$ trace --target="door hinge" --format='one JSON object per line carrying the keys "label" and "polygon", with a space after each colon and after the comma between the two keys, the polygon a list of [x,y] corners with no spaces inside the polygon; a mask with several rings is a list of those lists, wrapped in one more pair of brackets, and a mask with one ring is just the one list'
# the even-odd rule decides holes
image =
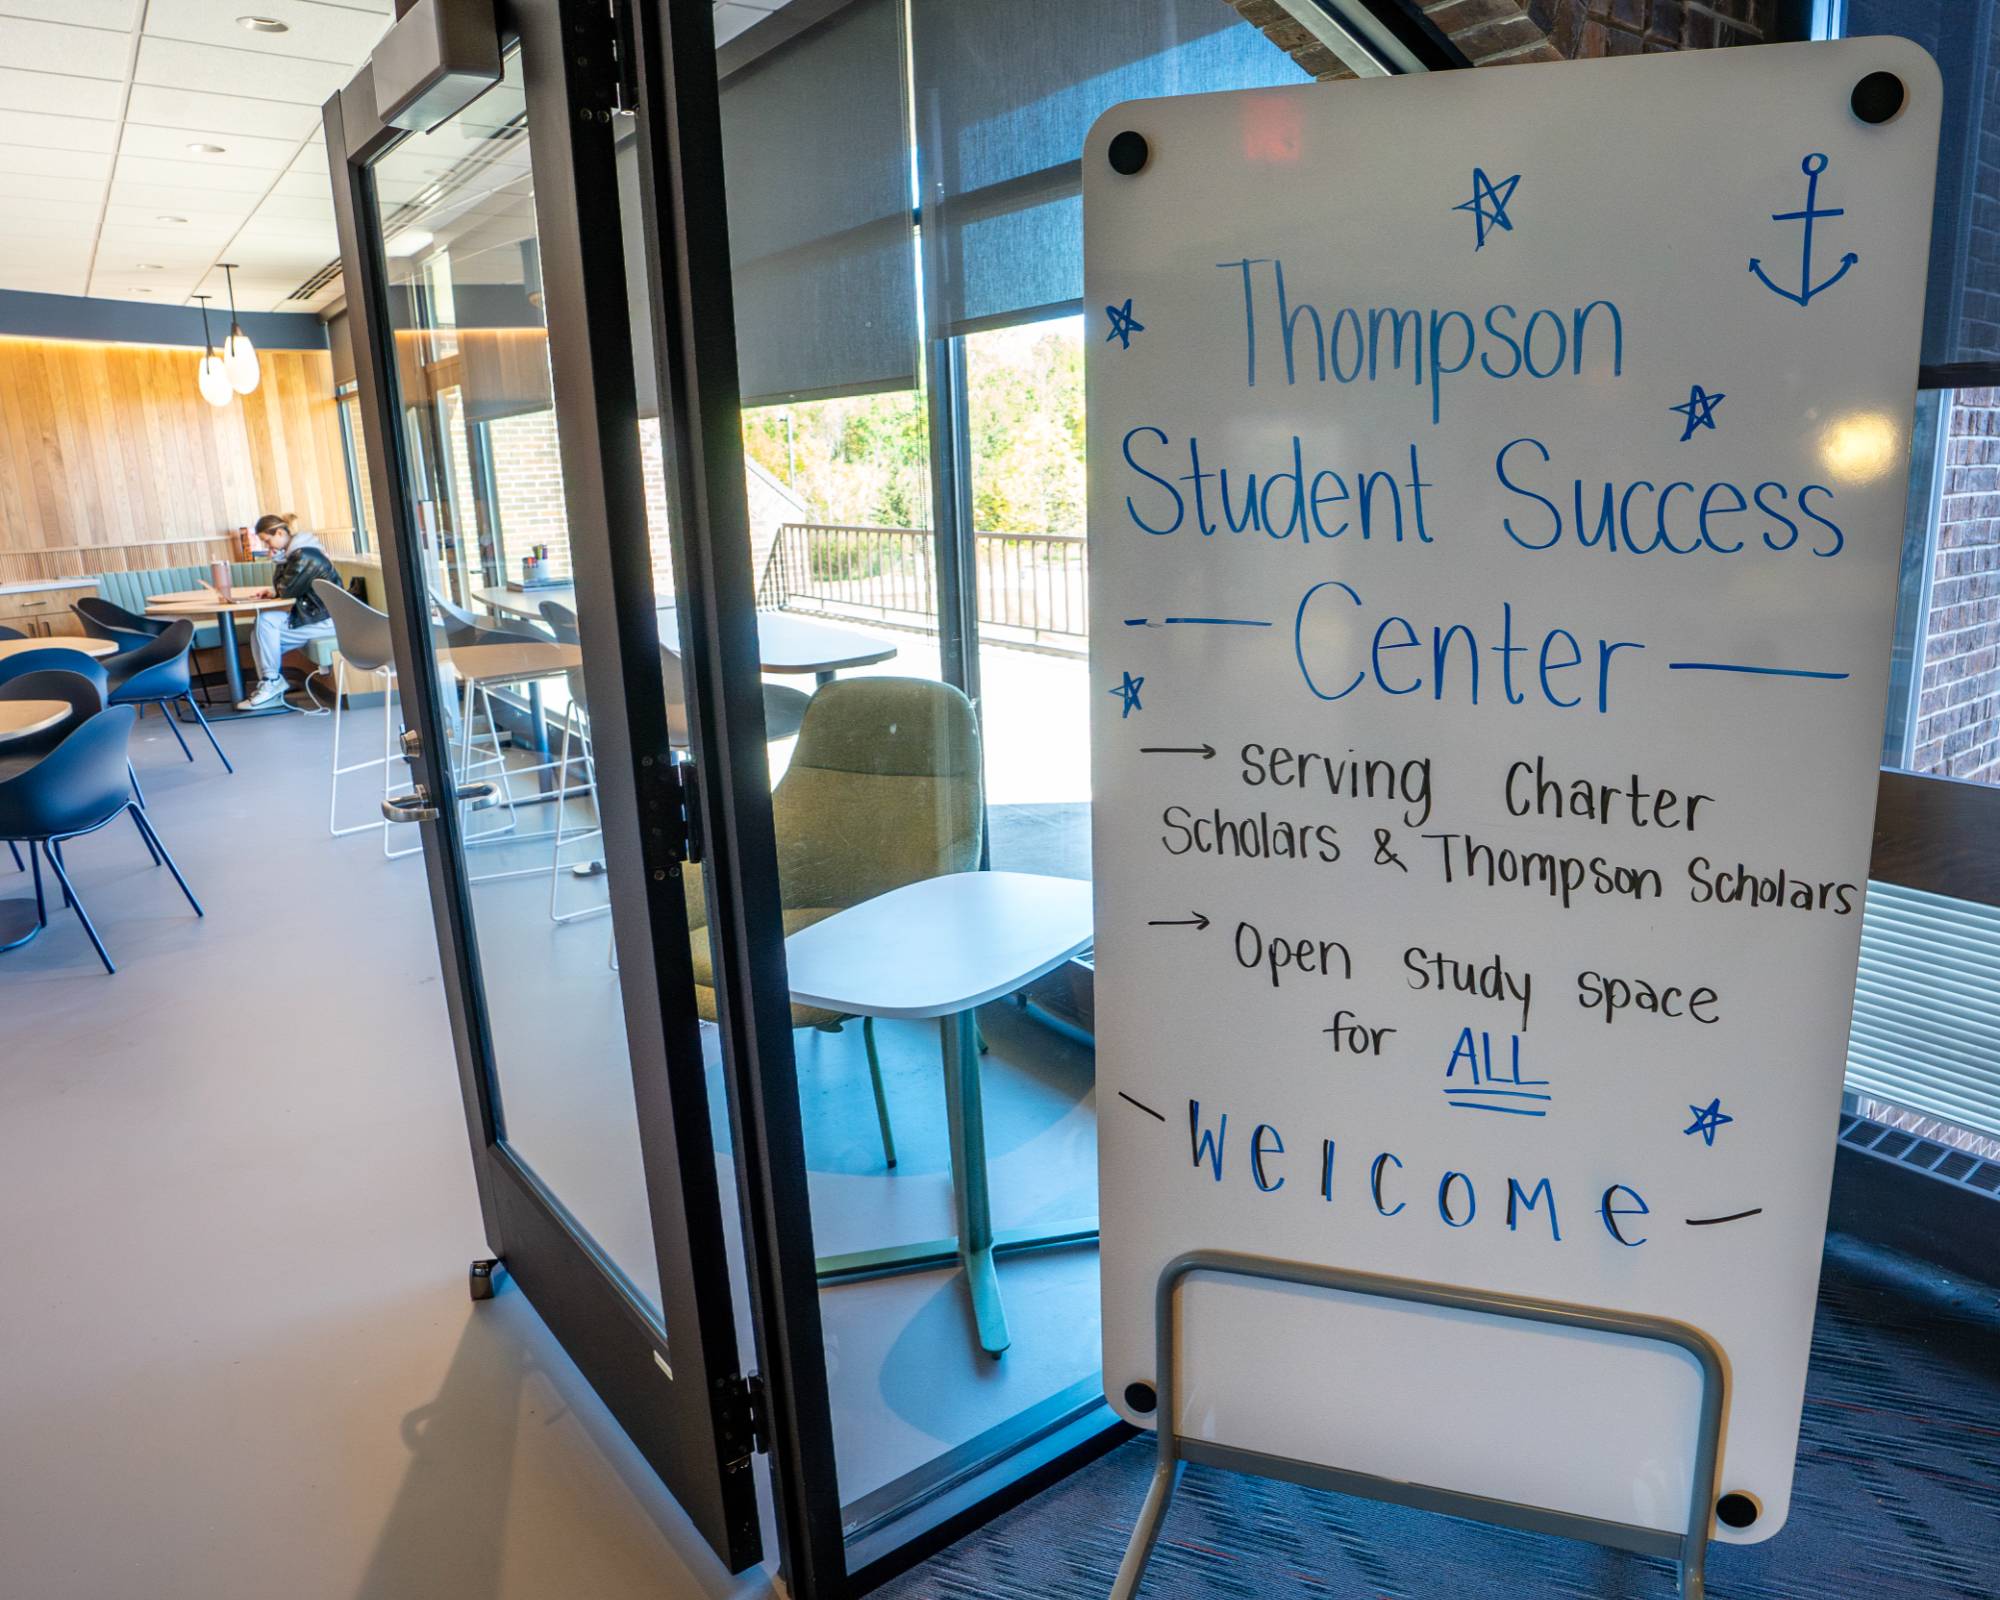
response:
{"label": "door hinge", "polygon": [[628,114],[637,113],[637,86],[635,20],[632,0],[610,0],[616,68],[613,109]]}
{"label": "door hinge", "polygon": [[765,1391],[760,1375],[751,1373],[718,1380],[718,1444],[726,1465],[734,1466],[746,1461],[753,1454],[767,1453],[769,1449]]}
{"label": "door hinge", "polygon": [[693,763],[678,761],[670,754],[644,758],[642,765],[645,781],[643,824],[649,862],[656,875],[663,875],[683,863],[701,861],[698,800]]}

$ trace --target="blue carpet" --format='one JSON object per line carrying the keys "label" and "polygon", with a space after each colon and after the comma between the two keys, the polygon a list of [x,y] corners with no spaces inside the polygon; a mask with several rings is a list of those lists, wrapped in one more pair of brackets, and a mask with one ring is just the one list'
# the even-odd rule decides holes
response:
{"label": "blue carpet", "polygon": [[[1793,1505],[1784,1531],[1758,1546],[1711,1545],[1708,1571],[1712,1600],[1888,1600],[1888,1596],[1988,1600],[2000,1594],[2000,1292],[1838,1235],[1826,1246]],[[1664,1600],[1676,1592],[1671,1565],[1590,1546],[1194,1467],[1187,1469],[1144,1585],[1141,1599],[1369,1600],[1563,1597],[1567,1600]],[[888,1600],[1104,1600],[1152,1469],[1151,1439],[1132,1442],[877,1591]]]}

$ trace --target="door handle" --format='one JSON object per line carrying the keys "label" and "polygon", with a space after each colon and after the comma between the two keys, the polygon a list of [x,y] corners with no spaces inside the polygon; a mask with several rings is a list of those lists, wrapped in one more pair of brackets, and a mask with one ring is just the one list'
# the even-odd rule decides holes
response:
{"label": "door handle", "polygon": [[390,823],[413,823],[437,820],[440,812],[431,801],[428,791],[421,785],[408,794],[385,798],[380,803],[381,815]]}
{"label": "door handle", "polygon": [[[387,798],[381,802],[381,813],[386,820],[395,823],[416,823],[436,820],[440,813],[424,786],[418,785],[411,793]],[[459,786],[453,796],[459,801],[468,803],[472,809],[488,809],[500,803],[501,797],[498,785],[491,781]]]}

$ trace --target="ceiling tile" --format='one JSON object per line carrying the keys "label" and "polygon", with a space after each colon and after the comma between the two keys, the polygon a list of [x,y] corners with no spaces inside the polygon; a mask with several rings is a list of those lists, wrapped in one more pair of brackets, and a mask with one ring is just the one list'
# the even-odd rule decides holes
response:
{"label": "ceiling tile", "polygon": [[[166,39],[148,34],[140,43],[135,83],[183,88],[210,93],[244,95],[253,87],[257,96],[319,107],[353,77],[354,67],[337,62],[314,61]],[[0,48],[0,60],[8,57]]]}
{"label": "ceiling tile", "polygon": [[217,5],[214,0],[149,0],[144,31],[153,36],[246,50],[278,57],[305,58],[338,63],[362,61],[385,29],[389,19],[379,14],[339,7],[304,3],[300,0],[257,0],[254,13],[286,23],[289,31],[279,34],[256,33],[240,26],[236,7]]}
{"label": "ceiling tile", "polygon": [[[137,21],[139,0],[62,0],[63,22],[85,27],[129,33]],[[0,0],[0,16],[28,18],[40,18],[46,16],[50,8],[46,0]]]}
{"label": "ceiling tile", "polygon": [[84,292],[86,272],[81,268],[45,271],[11,271],[7,273],[5,287],[16,292],[80,295]]}
{"label": "ceiling tile", "polygon": [[75,179],[56,175],[24,173],[0,162],[0,198],[8,202],[2,209],[11,214],[20,208],[15,202],[38,201],[54,201],[72,203],[86,203],[94,190],[86,191],[83,200],[79,199],[79,185]]}
{"label": "ceiling tile", "polygon": [[[274,176],[290,164],[298,149],[297,140],[258,137],[226,131],[151,127],[132,120],[125,124],[120,156],[166,161],[185,161],[192,167],[220,166],[258,169]],[[220,146],[220,153],[201,153],[188,149],[196,141]]]}
{"label": "ceiling tile", "polygon": [[118,130],[117,122],[67,115],[0,109],[0,143],[29,147],[107,153],[116,149]]}
{"label": "ceiling tile", "polygon": [[100,118],[114,121],[119,118],[125,90],[121,81],[64,74],[27,71],[7,66],[0,68],[0,109]]}
{"label": "ceiling tile", "polygon": [[256,192],[229,192],[208,188],[195,188],[182,184],[137,181],[126,174],[124,162],[115,169],[110,195],[112,205],[148,209],[154,214],[193,214],[199,212],[229,213],[247,217],[257,198]]}
{"label": "ceiling tile", "polygon": [[[29,220],[48,219],[82,223],[95,228],[103,206],[93,187],[79,194],[77,185],[70,180],[18,178],[11,181],[25,183],[46,182],[56,185],[59,192],[53,195],[12,197],[7,187],[8,179],[0,178],[0,206],[7,214],[6,231],[10,232]],[[23,203],[24,198],[33,200],[32,204]]]}
{"label": "ceiling tile", "polygon": [[166,263],[183,261],[207,263],[226,250],[238,230],[227,222],[206,229],[112,226],[101,229],[100,242],[103,249],[133,255],[136,259]]}
{"label": "ceiling tile", "polygon": [[331,222],[334,218],[334,209],[330,193],[316,196],[273,192],[256,209],[256,218],[287,218],[315,222]]}
{"label": "ceiling tile", "polygon": [[338,254],[340,247],[337,232],[332,222],[313,223],[290,219],[256,220],[241,229],[234,239],[245,254],[267,259],[277,256],[289,260],[306,253],[326,260]]}
{"label": "ceiling tile", "polygon": [[196,163],[192,157],[184,156],[179,161],[138,157],[127,154],[118,158],[114,176],[121,182],[175,188],[185,191],[204,190],[259,196],[271,185],[271,174],[265,170],[207,162]]}
{"label": "ceiling tile", "polygon": [[86,222],[48,222],[30,221],[25,224],[9,227],[6,244],[18,254],[39,252],[44,250],[61,251],[82,250],[87,253],[93,242],[96,230],[93,224]]}
{"label": "ceiling tile", "polygon": [[123,81],[129,52],[128,36],[96,29],[0,15],[0,61],[13,69],[70,74]]}
{"label": "ceiling tile", "polygon": [[323,165],[308,164],[296,165],[277,180],[272,189],[273,194],[318,198],[331,198],[331,176]]}
{"label": "ceiling tile", "polygon": [[71,180],[67,193],[74,197],[76,182],[82,180],[99,182],[108,177],[112,159],[109,153],[38,148],[0,143],[0,172],[21,175],[51,176]]}
{"label": "ceiling tile", "polygon": [[[220,230],[230,234],[247,219],[251,209],[248,196],[219,196],[212,192],[202,192],[194,202],[172,206],[121,199],[120,187],[114,184],[110,203],[104,210],[103,223],[108,228],[143,228],[165,233],[169,236]],[[184,218],[182,223],[161,223],[163,214]],[[219,206],[217,201],[236,201],[235,205]]]}
{"label": "ceiling tile", "polygon": [[282,101],[203,92],[145,84],[134,85],[125,116],[132,122],[157,127],[192,131],[213,130],[281,139],[295,145],[319,129],[322,115],[318,107]]}

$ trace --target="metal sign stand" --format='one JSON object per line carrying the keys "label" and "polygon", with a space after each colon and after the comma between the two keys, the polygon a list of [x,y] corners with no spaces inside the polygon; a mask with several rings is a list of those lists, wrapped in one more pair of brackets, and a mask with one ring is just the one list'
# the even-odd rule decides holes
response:
{"label": "metal sign stand", "polygon": [[[1156,1296],[1156,1371],[1158,1459],[1152,1480],[1109,1600],[1134,1600],[1186,1461],[1526,1530],[1561,1535],[1678,1562],[1684,1600],[1703,1600],[1705,1555],[1714,1504],[1726,1386],[1724,1357],[1718,1345],[1698,1329],[1671,1319],[1220,1251],[1198,1250],[1174,1258],[1161,1273]],[[1179,1436],[1174,1426],[1175,1314],[1180,1284],[1194,1272],[1263,1280],[1609,1333],[1672,1345],[1691,1354],[1702,1369],[1702,1395],[1687,1527],[1670,1532],[1343,1470]]]}

